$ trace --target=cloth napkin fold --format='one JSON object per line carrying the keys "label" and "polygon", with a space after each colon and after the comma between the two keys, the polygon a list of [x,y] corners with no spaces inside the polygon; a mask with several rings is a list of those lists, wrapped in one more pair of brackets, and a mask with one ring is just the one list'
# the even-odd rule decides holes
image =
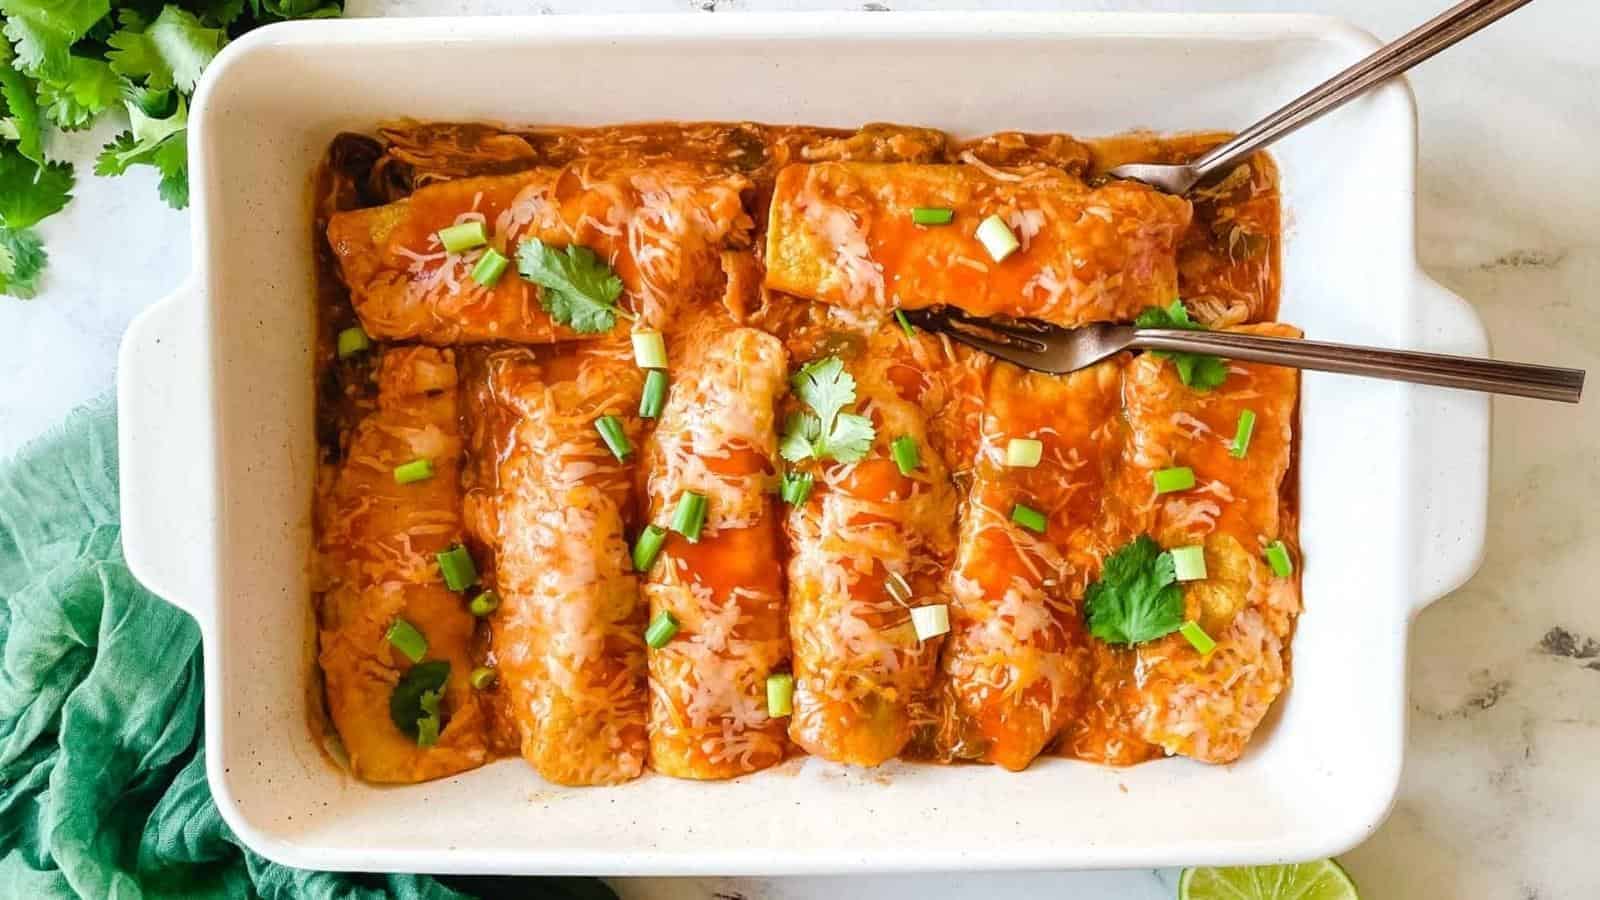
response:
{"label": "cloth napkin fold", "polygon": [[594,879],[450,878],[312,872],[274,864],[248,850],[222,821],[206,785],[201,718],[203,682],[198,627],[190,618],[138,585],[123,561],[119,527],[115,407],[108,397],[75,411],[63,425],[0,466],[0,895],[23,898],[117,898],[170,897],[453,900],[475,896],[591,900],[615,896]]}

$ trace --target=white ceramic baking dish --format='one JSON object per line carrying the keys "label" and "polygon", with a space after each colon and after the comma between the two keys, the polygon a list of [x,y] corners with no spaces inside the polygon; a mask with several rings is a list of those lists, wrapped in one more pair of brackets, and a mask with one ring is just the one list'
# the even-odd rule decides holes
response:
{"label": "white ceramic baking dish", "polygon": [[[307,570],[314,455],[308,177],[333,134],[397,116],[581,124],[670,119],[753,120],[847,126],[881,119],[926,124],[968,135],[1003,128],[1099,135],[1140,128],[1174,131],[1240,126],[1376,46],[1370,36],[1335,21],[1307,16],[976,14],[459,19],[324,22],[267,27],[230,46],[212,65],[190,115],[195,273],[186,287],[142,314],[123,341],[120,365],[122,500],[126,557],[141,581],[194,615],[204,632],[208,777],[226,822],[254,849],[281,862],[312,868],[502,873],[808,873],[950,869],[1111,867],[1297,860],[1339,852],[1361,841],[1385,816],[1400,776],[1406,708],[1406,640],[1411,617],[1473,573],[1484,541],[1489,404],[1480,396],[1313,374],[1304,379],[1300,468],[1305,611],[1294,646],[1294,682],[1240,764],[1217,768],[1174,759],[1122,771],[1045,758],[1020,775],[993,768],[892,765],[867,773],[807,760],[725,784],[648,777],[621,787],[569,790],[546,785],[519,759],[426,785],[384,790],[357,782],[327,761],[304,724],[312,661]],[[1420,273],[1413,249],[1415,130],[1411,94],[1395,83],[1279,145],[1288,221],[1282,315],[1319,339],[1484,354],[1485,334],[1470,308]]]}

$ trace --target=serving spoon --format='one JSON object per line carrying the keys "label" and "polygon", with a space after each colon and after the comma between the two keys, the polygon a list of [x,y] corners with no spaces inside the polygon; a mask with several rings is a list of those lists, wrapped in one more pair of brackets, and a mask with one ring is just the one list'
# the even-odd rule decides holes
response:
{"label": "serving spoon", "polygon": [[1533,0],[1466,0],[1358,62],[1192,162],[1177,165],[1136,163],[1117,166],[1107,173],[1114,177],[1141,181],[1170,194],[1183,194],[1208,179],[1228,172],[1257,151],[1386,81],[1406,71],[1527,4]]}
{"label": "serving spoon", "polygon": [[1122,351],[1135,349],[1204,354],[1291,367],[1578,404],[1581,398],[1586,372],[1578,370],[1468,357],[1227,332],[1147,328],[1112,324],[1091,324],[1069,329],[1030,320],[983,319],[948,307],[904,311],[911,324],[939,333],[1022,367],[1059,375],[1090,366]]}

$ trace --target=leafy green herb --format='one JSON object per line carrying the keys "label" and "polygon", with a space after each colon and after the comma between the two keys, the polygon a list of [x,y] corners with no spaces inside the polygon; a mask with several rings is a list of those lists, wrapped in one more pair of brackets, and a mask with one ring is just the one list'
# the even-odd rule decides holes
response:
{"label": "leafy green herb", "polygon": [[517,251],[518,269],[524,278],[542,287],[538,301],[555,321],[581,333],[599,333],[611,330],[615,325],[618,312],[616,301],[623,289],[622,283],[609,266],[587,247],[572,244],[564,251],[550,247],[536,238],[522,241]]}
{"label": "leafy green herb", "polygon": [[1173,557],[1148,536],[1141,535],[1106,559],[1100,579],[1088,586],[1085,596],[1085,612],[1090,633],[1108,644],[1134,644],[1154,640],[1182,627],[1184,609],[1181,590],[1177,583]]}
{"label": "leafy green herb", "polygon": [[434,660],[413,665],[402,675],[391,694],[389,705],[391,720],[402,732],[412,737],[417,737],[419,721],[430,716],[437,719],[439,698],[449,677],[451,665],[447,660]]}
{"label": "leafy green herb", "polygon": [[780,454],[791,462],[830,458],[843,463],[857,462],[867,454],[875,437],[875,430],[870,418],[843,410],[856,401],[855,382],[838,357],[831,356],[806,364],[791,378],[791,385],[796,396],[810,408],[788,416],[780,443]]}
{"label": "leafy green herb", "polygon": [[[1166,351],[1154,351],[1156,355],[1173,361],[1183,383],[1199,390],[1208,390],[1218,387],[1225,381],[1228,371],[1226,361],[1216,356],[1201,354]],[[1137,317],[1135,324],[1142,328],[1157,328],[1200,331],[1207,330],[1203,325],[1192,321],[1180,298],[1167,307],[1149,307]]]}
{"label": "leafy green herb", "polygon": [[6,251],[0,262],[0,295],[32,295],[46,256],[35,235],[18,235],[18,231],[61,209],[70,196],[73,170],[62,163],[51,163],[46,156],[46,125],[65,131],[89,128],[104,115],[128,109],[132,125],[103,150],[94,170],[100,175],[118,175],[137,165],[149,165],[160,173],[159,194],[172,207],[187,206],[186,100],[207,67],[230,38],[272,21],[340,15],[342,3],[323,0],[0,0],[0,204],[3,208]]}

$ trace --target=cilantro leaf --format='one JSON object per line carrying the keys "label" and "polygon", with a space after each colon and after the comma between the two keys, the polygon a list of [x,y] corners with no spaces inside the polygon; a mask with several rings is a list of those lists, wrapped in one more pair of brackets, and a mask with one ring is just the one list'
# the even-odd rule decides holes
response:
{"label": "cilantro leaf", "polygon": [[109,37],[107,57],[114,72],[132,79],[143,78],[146,88],[164,90],[175,87],[184,94],[192,93],[203,70],[220,51],[227,38],[225,29],[207,27],[192,13],[174,5],[167,5],[155,20],[145,27],[134,17],[125,17],[120,28]]}
{"label": "cilantro leaf", "polygon": [[[1219,357],[1210,355],[1169,351],[1152,351],[1159,357],[1172,360],[1183,383],[1198,390],[1210,390],[1220,386],[1226,379],[1228,371],[1226,361]],[[1207,330],[1204,326],[1191,320],[1180,298],[1167,307],[1150,307],[1141,312],[1135,321],[1136,327],[1200,331]]]}
{"label": "cilantro leaf", "polygon": [[106,62],[73,55],[62,78],[42,78],[38,84],[40,105],[50,120],[63,130],[72,131],[88,127],[96,116],[123,100],[123,83]]}
{"label": "cilantro leaf", "polygon": [[30,80],[10,64],[12,58],[9,44],[0,38],[0,114],[0,137],[17,142],[17,150],[26,158],[38,164],[43,164],[43,127],[33,85]]}
{"label": "cilantro leaf", "polygon": [[0,147],[0,225],[13,230],[28,228],[63,208],[70,199],[74,182],[72,165],[64,163],[51,163],[41,167],[22,156],[18,150],[10,147]]}
{"label": "cilantro leaf", "polygon": [[41,240],[36,233],[29,229],[14,230],[0,227],[0,295],[8,295],[22,299],[31,299],[37,292],[38,280],[48,259]]}
{"label": "cilantro leaf", "polygon": [[837,356],[830,356],[803,366],[790,380],[795,395],[811,409],[788,417],[780,443],[780,454],[790,461],[830,458],[846,463],[859,461],[869,452],[875,436],[875,428],[868,417],[842,411],[856,401],[856,383]]}
{"label": "cilantro leaf", "polygon": [[412,737],[417,736],[419,719],[438,716],[438,696],[444,689],[449,677],[451,666],[447,660],[431,660],[411,666],[399,679],[392,691],[389,702],[389,710],[392,723],[404,733]]}
{"label": "cilantro leaf", "polygon": [[186,207],[188,202],[186,126],[187,122],[187,106],[180,98],[176,109],[170,116],[159,118],[148,115],[139,103],[132,101],[126,103],[132,129],[117,135],[112,142],[104,146],[96,161],[95,174],[103,176],[121,175],[134,165],[151,165],[162,175],[158,193],[171,207],[180,209]]}
{"label": "cilantro leaf", "polygon": [[608,265],[587,247],[572,245],[563,252],[536,239],[522,241],[517,251],[518,270],[525,279],[541,287],[539,302],[555,321],[581,333],[598,333],[612,330],[617,314],[616,301],[623,291],[623,284]]}
{"label": "cilantro leaf", "polygon": [[4,35],[16,43],[18,67],[25,73],[36,78],[63,78],[70,63],[70,48],[111,11],[109,0],[0,0],[0,11],[5,17]]}
{"label": "cilantro leaf", "polygon": [[1118,644],[1136,644],[1156,639],[1179,629],[1183,621],[1184,609],[1181,589],[1177,583],[1174,559],[1147,535],[1142,535],[1106,558],[1100,579],[1087,587],[1084,606],[1090,633],[1104,642]]}

